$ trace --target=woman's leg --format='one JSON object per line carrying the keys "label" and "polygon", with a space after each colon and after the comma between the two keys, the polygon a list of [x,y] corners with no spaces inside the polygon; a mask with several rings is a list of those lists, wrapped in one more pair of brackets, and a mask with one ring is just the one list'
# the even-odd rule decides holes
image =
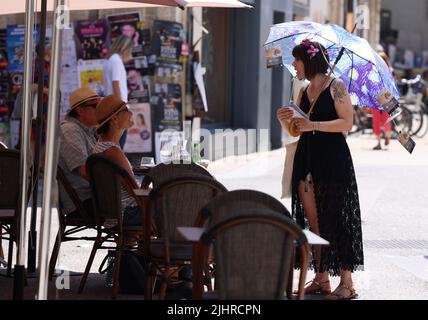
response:
{"label": "woman's leg", "polygon": [[389,145],[390,141],[391,133],[391,122],[387,122],[389,118],[389,116],[387,112],[383,112],[382,110],[381,115],[381,124],[382,124],[385,135],[385,144],[386,146]]}
{"label": "woman's leg", "polygon": [[336,289],[329,295],[325,296],[327,300],[340,300],[353,299],[358,297],[358,295],[355,290],[353,286],[352,278],[352,274],[351,271],[341,269],[341,279],[340,283]]}
{"label": "woman's leg", "polygon": [[376,150],[380,150],[381,148],[381,114],[379,110],[375,109],[373,109],[372,112],[372,123],[373,131],[377,138],[378,144],[372,149]]}
{"label": "woman's leg", "polygon": [[[301,181],[298,188],[300,200],[301,200],[305,213],[307,219],[311,228],[311,231],[320,236],[318,221],[316,204],[315,197],[314,188],[312,183],[307,183],[307,188],[305,188],[306,182]],[[321,250],[320,246],[313,246],[313,249],[312,249],[316,266],[319,271],[321,256]],[[327,271],[322,273],[317,273],[315,277],[315,281],[321,283],[329,280]]]}

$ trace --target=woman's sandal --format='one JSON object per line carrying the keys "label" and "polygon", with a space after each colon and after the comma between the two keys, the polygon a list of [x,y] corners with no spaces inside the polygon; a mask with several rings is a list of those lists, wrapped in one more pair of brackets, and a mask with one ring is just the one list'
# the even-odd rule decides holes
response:
{"label": "woman's sandal", "polygon": [[[344,284],[340,284],[335,290],[333,293],[331,293],[324,298],[327,300],[349,300],[358,298],[358,295],[355,290],[352,286],[348,286]],[[347,295],[345,294],[348,293]]]}
{"label": "woman's sandal", "polygon": [[[311,280],[305,284],[305,294],[322,294],[326,295],[331,293],[331,289],[329,280],[323,282],[319,282],[315,280]],[[298,294],[298,290],[294,291],[295,294]]]}

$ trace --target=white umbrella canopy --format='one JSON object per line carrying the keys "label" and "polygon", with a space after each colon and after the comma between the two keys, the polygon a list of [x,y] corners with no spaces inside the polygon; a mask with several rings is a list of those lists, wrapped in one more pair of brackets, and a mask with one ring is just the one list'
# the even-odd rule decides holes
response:
{"label": "white umbrella canopy", "polygon": [[[112,9],[142,8],[155,7],[161,7],[161,5],[155,3],[143,2],[121,1],[121,2],[105,0],[66,0],[65,3],[69,8],[71,10],[89,10]],[[25,8],[26,0],[14,0],[12,1],[2,1],[0,8],[0,15],[6,14],[10,14],[25,13]],[[47,11],[53,11],[53,6],[54,0],[48,0],[47,7]],[[37,3],[37,11],[40,12],[41,1],[39,0]],[[168,1],[164,1],[165,3]]]}
{"label": "white umbrella canopy", "polygon": [[[236,0],[127,0],[129,1],[141,3],[154,4],[169,6],[182,7],[182,8],[187,7],[207,7],[230,8],[252,8],[252,6],[245,4],[240,1]],[[122,0],[110,0],[117,2],[122,2]]]}

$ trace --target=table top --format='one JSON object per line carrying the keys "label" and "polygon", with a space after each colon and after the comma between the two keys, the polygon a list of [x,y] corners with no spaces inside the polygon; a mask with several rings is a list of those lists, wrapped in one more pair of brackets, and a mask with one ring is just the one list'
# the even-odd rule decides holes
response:
{"label": "table top", "polygon": [[[184,238],[185,240],[193,242],[198,242],[205,230],[205,228],[187,227],[178,227],[177,230]],[[309,244],[314,245],[329,245],[328,241],[315,234],[308,230],[303,230],[303,231],[307,238]]]}

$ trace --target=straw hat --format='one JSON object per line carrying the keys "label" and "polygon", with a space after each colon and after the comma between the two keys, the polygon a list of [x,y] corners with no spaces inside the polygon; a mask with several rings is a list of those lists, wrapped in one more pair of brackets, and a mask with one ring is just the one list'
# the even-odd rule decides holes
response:
{"label": "straw hat", "polygon": [[74,110],[75,108],[88,101],[95,99],[99,99],[101,98],[97,93],[96,91],[88,87],[83,87],[85,88],[79,88],[73,91],[71,94],[69,99],[70,103],[70,111]]}
{"label": "straw hat", "polygon": [[102,127],[105,124],[115,115],[119,113],[127,103],[123,101],[115,95],[112,94],[105,97],[99,102],[96,108],[96,119],[98,123],[98,128]]}

